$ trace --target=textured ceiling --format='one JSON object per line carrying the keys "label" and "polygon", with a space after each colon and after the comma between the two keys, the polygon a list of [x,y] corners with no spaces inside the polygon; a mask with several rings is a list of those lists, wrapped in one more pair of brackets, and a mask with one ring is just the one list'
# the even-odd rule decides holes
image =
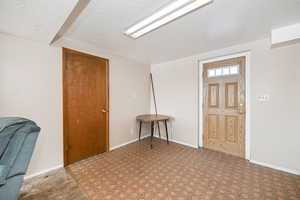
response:
{"label": "textured ceiling", "polygon": [[[126,37],[123,33],[124,29],[147,16],[151,14],[156,10],[171,0],[91,0],[89,4],[82,12],[73,24],[63,36],[67,38],[84,42],[94,45],[103,50],[146,63],[156,63],[188,56],[194,54],[226,47],[237,44],[264,38],[269,36],[271,29],[300,22],[300,0],[216,0],[211,4],[203,8],[199,9],[152,32],[136,40]],[[51,41],[75,5],[78,0],[0,0],[0,32],[4,32],[19,36],[48,42]]]}
{"label": "textured ceiling", "polygon": [[300,0],[216,0],[211,4],[185,16],[136,40],[131,39],[122,34],[123,30],[137,21],[149,15],[170,0],[132,0],[128,1],[114,0],[92,0],[66,35],[69,38],[91,43],[103,49],[147,63],[157,63],[215,49],[222,48],[244,42],[260,39],[268,36],[272,28],[300,22]]}
{"label": "textured ceiling", "polygon": [[25,38],[37,41],[41,41],[49,43],[53,38],[72,10],[76,4],[78,0],[0,0],[0,32],[6,33]]}

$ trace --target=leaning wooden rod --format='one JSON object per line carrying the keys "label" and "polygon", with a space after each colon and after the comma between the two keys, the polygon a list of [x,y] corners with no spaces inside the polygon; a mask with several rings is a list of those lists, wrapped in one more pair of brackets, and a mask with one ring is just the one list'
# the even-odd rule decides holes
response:
{"label": "leaning wooden rod", "polygon": [[152,73],[150,73],[150,78],[152,87],[153,101],[154,99],[155,112],[156,116],[158,114],[157,109],[156,99],[155,94],[153,80]]}
{"label": "leaning wooden rod", "polygon": [[[158,115],[157,108],[156,99],[154,87],[152,73],[150,73],[150,77],[152,88],[153,99],[154,101],[155,111],[156,117]],[[159,124],[159,122],[157,122],[158,129],[159,135],[160,138],[161,136]]]}

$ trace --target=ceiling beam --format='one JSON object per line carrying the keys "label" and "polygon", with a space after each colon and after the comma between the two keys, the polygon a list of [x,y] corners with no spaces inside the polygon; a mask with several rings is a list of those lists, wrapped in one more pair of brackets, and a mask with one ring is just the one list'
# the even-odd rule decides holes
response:
{"label": "ceiling beam", "polygon": [[53,38],[50,42],[49,45],[51,45],[62,37],[68,30],[80,15],[81,13],[87,6],[91,0],[78,0],[77,4],[75,6],[72,10],[68,17],[67,17],[65,21],[58,31],[57,32]]}

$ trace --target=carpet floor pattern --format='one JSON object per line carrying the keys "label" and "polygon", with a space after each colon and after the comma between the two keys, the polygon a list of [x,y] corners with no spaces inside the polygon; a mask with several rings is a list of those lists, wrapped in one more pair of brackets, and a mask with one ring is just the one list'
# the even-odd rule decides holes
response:
{"label": "carpet floor pattern", "polygon": [[25,184],[22,194],[21,199],[35,200],[36,199],[62,199],[67,200],[71,199],[78,200],[84,199],[95,200],[300,200],[300,176],[287,173],[253,164],[243,159],[222,153],[200,148],[196,149],[180,145],[172,142],[168,145],[163,141],[155,139],[153,149],[150,149],[149,142],[149,138],[142,141],[133,143],[108,153],[104,153],[78,162],[67,167],[66,170],[58,170],[56,175],[49,179],[44,179],[44,183],[33,184],[31,180]]}

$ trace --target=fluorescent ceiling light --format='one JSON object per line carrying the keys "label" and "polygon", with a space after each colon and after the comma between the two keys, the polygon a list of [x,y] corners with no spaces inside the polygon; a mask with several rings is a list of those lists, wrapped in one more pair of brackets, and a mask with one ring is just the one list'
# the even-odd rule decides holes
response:
{"label": "fluorescent ceiling light", "polygon": [[191,0],[178,0],[165,7],[159,11],[150,16],[136,24],[131,27],[125,31],[126,35],[127,33],[128,35],[133,33],[147,25],[148,25],[153,22],[157,20],[167,14],[168,14],[173,11],[188,3],[189,2],[191,2]]}
{"label": "fluorescent ceiling light", "polygon": [[125,31],[125,35],[126,34],[134,38],[137,38],[159,27],[180,17],[192,11],[209,3],[213,1],[214,0],[177,0],[154,14],[138,23],[134,25]]}

